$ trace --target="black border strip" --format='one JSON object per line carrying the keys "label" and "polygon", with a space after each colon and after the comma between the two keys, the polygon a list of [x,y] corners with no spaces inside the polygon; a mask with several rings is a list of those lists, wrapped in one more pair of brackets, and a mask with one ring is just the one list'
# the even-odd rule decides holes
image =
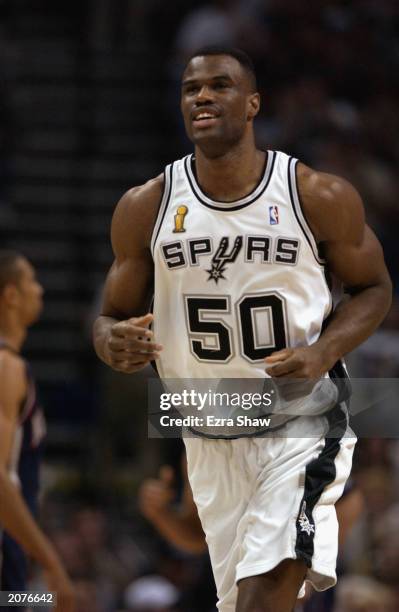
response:
{"label": "black border strip", "polygon": [[[169,181],[169,185],[166,185],[166,171],[165,174],[165,180],[164,191],[160,203],[160,209],[159,207],[157,218],[154,225],[153,233],[158,223],[158,227],[154,238],[151,238],[151,242],[150,245],[153,258],[154,258],[155,250],[156,243],[161,229],[170,200],[172,191],[173,167],[174,163],[172,163],[169,168],[169,175],[170,173]],[[161,210],[167,187],[169,192],[167,193],[165,203],[163,207],[163,211]],[[159,216],[161,213],[161,219]]]}
{"label": "black border strip", "polygon": [[[321,260],[317,251],[315,252],[313,244],[311,239],[309,236],[309,231],[311,234],[311,230],[306,228],[302,222],[298,214],[296,207],[293,191],[294,188],[292,184],[291,171],[292,164],[294,163],[294,177],[296,182],[296,167],[299,161],[291,156],[288,163],[288,182],[290,199],[293,210],[298,223],[309,245],[316,260],[319,265],[324,266],[325,262]],[[295,184],[295,190],[304,220],[306,218],[303,211],[303,206],[299,195],[299,191]]]}
{"label": "black border strip", "polygon": [[[315,526],[313,516],[313,511],[325,488],[337,478],[335,461],[340,449],[340,443],[348,427],[348,420],[345,408],[341,404],[338,404],[326,415],[329,425],[324,448],[317,457],[306,466],[304,493],[302,497],[296,522],[296,528],[297,534],[295,548],[296,557],[305,561],[307,567],[311,569],[314,549]],[[303,514],[309,522],[310,533],[300,527],[300,518]],[[332,435],[336,437],[327,437]]]}
{"label": "black border strip", "polygon": [[166,189],[171,186],[170,185],[170,181],[169,184],[166,177],[166,171],[169,167],[166,167],[163,173],[163,178],[164,178],[163,182],[161,198],[160,199],[156,216],[152,230],[151,234],[150,245],[150,249],[152,252],[152,245],[155,244],[154,234],[159,220],[160,211],[162,210],[162,206],[164,201]]}
{"label": "black border strip", "polygon": [[[246,203],[235,206],[231,206],[222,207],[215,205],[210,204],[206,202],[202,199],[201,195],[196,188],[192,180],[188,169],[188,165],[190,157],[189,155],[184,161],[185,172],[189,182],[191,189],[199,202],[208,208],[215,210],[226,212],[236,211],[244,208],[250,205],[259,199],[263,195],[267,188],[269,184],[274,170],[275,162],[277,155],[275,151],[269,151],[272,155],[272,161],[270,166],[270,170],[265,185],[258,195],[257,195]],[[257,189],[264,178],[265,174],[263,173],[261,181],[252,193]],[[268,164],[266,164],[267,169]]]}

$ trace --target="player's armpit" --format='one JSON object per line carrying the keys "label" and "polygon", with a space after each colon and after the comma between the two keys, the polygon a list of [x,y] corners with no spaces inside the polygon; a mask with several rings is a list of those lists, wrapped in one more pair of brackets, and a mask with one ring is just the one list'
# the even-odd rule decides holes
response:
{"label": "player's armpit", "polygon": [[26,377],[24,365],[21,358],[6,352],[2,352],[0,356],[0,465],[6,467],[8,464],[15,434],[18,424],[20,406],[26,394]]}

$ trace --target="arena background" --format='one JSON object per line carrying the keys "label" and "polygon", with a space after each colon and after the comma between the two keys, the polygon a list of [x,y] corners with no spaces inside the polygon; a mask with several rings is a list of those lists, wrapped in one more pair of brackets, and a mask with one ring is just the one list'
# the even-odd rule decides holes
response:
{"label": "arena background", "polygon": [[[48,421],[48,436],[43,473],[42,523],[56,544],[77,586],[79,612],[140,611],[137,594],[155,589],[164,597],[160,611],[209,612],[214,609],[212,580],[206,558],[186,556],[164,543],[138,513],[136,493],[140,482],[166,461],[179,468],[180,442],[147,440],[145,372],[129,377],[110,372],[95,357],[91,343],[91,323],[97,312],[103,279],[112,260],[108,231],[114,206],[126,189],[160,173],[166,163],[190,151],[179,116],[179,80],[185,56],[200,45],[217,42],[242,46],[255,60],[263,103],[256,127],[260,146],[287,151],[315,168],[344,176],[356,186],[364,198],[368,220],[380,238],[394,282],[398,277],[399,164],[399,4],[394,0],[308,1],[282,0],[222,0],[209,3],[185,0],[82,0],[78,3],[55,0],[0,0],[0,58],[0,229],[2,245],[23,251],[36,266],[46,292],[42,321],[31,330],[25,353],[31,361],[39,383]],[[335,612],[393,612],[398,609],[399,566],[398,441],[373,439],[359,442],[354,469],[355,480],[365,496],[365,508],[340,559],[341,593]],[[383,328],[349,359],[357,375],[396,378],[399,368],[399,311],[396,298]],[[311,610],[327,612],[327,604],[317,601]],[[127,600],[123,597],[128,586],[136,585]],[[40,584],[38,574],[33,570],[33,584]],[[149,573],[153,582],[139,581]],[[178,592],[180,604],[172,604]]]}

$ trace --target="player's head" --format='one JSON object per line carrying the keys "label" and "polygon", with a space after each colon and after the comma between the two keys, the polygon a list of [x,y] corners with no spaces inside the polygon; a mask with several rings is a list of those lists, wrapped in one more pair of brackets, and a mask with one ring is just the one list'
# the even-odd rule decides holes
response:
{"label": "player's head", "polygon": [[217,46],[201,48],[190,57],[184,71],[182,81],[181,108],[188,137],[196,145],[209,157],[217,157],[224,154],[232,147],[242,141],[246,134],[253,133],[253,120],[259,110],[260,100],[257,88],[255,72],[251,59],[240,49]]}
{"label": "player's head", "polygon": [[43,289],[36,277],[34,268],[24,256],[17,252],[6,250],[0,250],[0,310],[14,313],[20,323],[24,326],[29,326],[37,320],[42,310],[42,303]]}

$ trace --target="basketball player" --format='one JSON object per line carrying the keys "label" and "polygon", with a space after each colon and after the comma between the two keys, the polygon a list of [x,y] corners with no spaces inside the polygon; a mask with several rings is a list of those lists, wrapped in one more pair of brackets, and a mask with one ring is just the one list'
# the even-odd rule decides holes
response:
{"label": "basketball player", "polygon": [[25,552],[35,558],[45,570],[49,589],[57,592],[58,598],[57,610],[72,611],[73,601],[71,584],[53,547],[38,526],[33,517],[36,510],[39,481],[39,463],[40,443],[44,433],[44,419],[36,398],[35,386],[27,364],[19,354],[29,326],[37,320],[42,308],[42,288],[36,278],[34,269],[22,255],[9,251],[0,251],[0,544],[1,591],[26,591],[27,573]]}
{"label": "basketball player", "polygon": [[[155,359],[161,378],[232,378],[317,379],[346,375],[340,359],[366,339],[378,327],[390,307],[391,285],[377,238],[365,224],[363,206],[357,191],[341,178],[313,170],[284,153],[256,149],[253,123],[261,105],[252,64],[247,56],[236,49],[210,48],[194,53],[183,73],[181,107],[186,130],[196,152],[168,166],[164,174],[124,194],[115,212],[111,230],[115,260],[106,282],[102,315],[95,323],[94,342],[98,357],[118,371],[133,373]],[[341,400],[324,416],[304,416],[306,437],[299,437],[295,419],[281,424],[280,437],[243,437],[236,439],[209,439],[203,436],[185,438],[190,483],[209,549],[221,612],[290,612],[305,578],[319,591],[330,587],[336,582],[337,524],[334,504],[341,495],[350,470],[354,440],[344,435],[347,417]],[[347,289],[351,297],[332,312],[332,298],[326,279],[326,267]],[[321,419],[328,424],[327,436],[312,436]],[[148,312],[154,295],[153,315]]]}

